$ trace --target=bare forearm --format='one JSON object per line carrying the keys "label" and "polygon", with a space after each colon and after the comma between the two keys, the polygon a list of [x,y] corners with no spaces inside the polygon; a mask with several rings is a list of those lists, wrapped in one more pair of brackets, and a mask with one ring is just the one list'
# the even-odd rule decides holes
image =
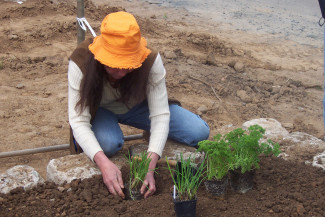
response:
{"label": "bare forearm", "polygon": [[151,152],[149,152],[149,158],[151,158],[151,161],[149,165],[149,170],[153,171],[156,167],[158,161],[160,157],[157,153]]}
{"label": "bare forearm", "polygon": [[110,160],[108,158],[104,153],[103,151],[100,151],[96,153],[94,157],[94,161],[100,169],[104,167]]}

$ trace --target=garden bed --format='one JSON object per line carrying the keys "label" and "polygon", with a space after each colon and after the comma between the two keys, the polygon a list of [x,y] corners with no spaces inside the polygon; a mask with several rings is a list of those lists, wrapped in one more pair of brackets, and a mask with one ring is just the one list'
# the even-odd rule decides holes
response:
{"label": "garden bed", "polygon": [[[325,216],[325,175],[324,171],[307,165],[294,163],[286,161],[280,158],[270,157],[263,157],[261,161],[261,168],[256,172],[253,189],[244,194],[238,193],[228,190],[227,194],[224,200],[217,199],[207,193],[202,184],[198,192],[197,216],[311,216]],[[9,195],[0,195],[0,216],[145,216],[175,216],[171,194],[173,185],[168,171],[164,165],[160,165],[156,177],[157,191],[155,195],[147,199],[137,201],[127,200],[123,200],[118,197],[109,194],[100,176],[81,181],[77,180],[67,185],[59,187],[51,183],[47,183],[33,190],[25,192],[21,189],[13,190]]]}
{"label": "garden bed", "polygon": [[[323,49],[293,44],[292,42],[275,40],[272,35],[263,36],[256,34],[230,30],[222,32],[218,23],[212,25],[186,11],[167,8],[137,0],[129,1],[101,1],[103,5],[96,7],[86,0],[85,16],[96,32],[99,33],[100,23],[108,12],[125,8],[137,16],[143,34],[151,45],[160,51],[166,67],[168,95],[180,100],[183,106],[193,112],[198,112],[211,128],[211,135],[231,131],[230,127],[240,127],[243,122],[259,117],[275,118],[283,124],[289,132],[304,132],[323,139],[324,131],[321,102],[323,94]],[[13,1],[0,1],[0,24],[1,51],[0,66],[1,96],[0,121],[1,152],[64,144],[69,141],[69,129],[67,109],[67,74],[68,58],[76,45],[76,1],[58,1],[28,0],[19,5]],[[235,193],[229,190],[225,200],[217,200],[206,193],[203,184],[198,193],[197,216],[324,216],[324,201],[325,186],[324,171],[303,164],[291,163],[278,158],[262,158],[261,169],[256,172],[254,188],[245,194]],[[158,191],[152,198],[138,201],[127,201],[110,195],[99,176],[88,180],[76,181],[60,188],[50,183],[27,192],[18,189],[8,195],[0,195],[0,216],[163,216],[173,216],[174,212],[171,198],[172,184],[168,171],[160,168],[156,178]],[[49,160],[67,155],[68,151],[53,152],[0,159],[1,173],[18,164],[33,166],[44,178]],[[245,64],[245,73],[236,72],[233,67],[236,62]],[[307,152],[297,150],[299,158],[304,161],[313,157]],[[133,129],[123,128],[125,135],[140,133]],[[207,50],[213,54],[212,62]],[[91,37],[88,30],[86,36]]]}

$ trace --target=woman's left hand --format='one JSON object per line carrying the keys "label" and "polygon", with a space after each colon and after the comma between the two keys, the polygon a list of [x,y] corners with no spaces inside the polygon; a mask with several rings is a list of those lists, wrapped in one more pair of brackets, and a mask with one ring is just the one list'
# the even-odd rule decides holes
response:
{"label": "woman's left hand", "polygon": [[143,184],[140,191],[141,191],[141,194],[144,194],[144,198],[147,198],[153,195],[156,191],[155,181],[154,176],[155,171],[158,160],[160,158],[159,155],[153,152],[149,152],[148,156],[151,158],[151,161],[149,165],[149,170],[147,174]]}
{"label": "woman's left hand", "polygon": [[144,198],[147,198],[153,195],[156,191],[155,181],[154,176],[154,171],[149,171],[147,174],[143,184],[141,188],[141,194],[144,194]]}

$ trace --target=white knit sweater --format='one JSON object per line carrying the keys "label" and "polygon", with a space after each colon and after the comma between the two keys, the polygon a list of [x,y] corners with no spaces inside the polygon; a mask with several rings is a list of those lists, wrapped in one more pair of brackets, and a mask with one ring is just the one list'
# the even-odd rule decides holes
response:
{"label": "white knit sweater", "polygon": [[[168,103],[168,99],[165,81],[166,70],[165,69],[160,55],[158,54],[150,71],[148,81],[150,84],[147,89],[147,97],[150,114],[149,117],[151,121],[151,127],[150,132],[151,134],[149,142],[148,152],[154,152],[161,156],[168,136],[170,115]],[[87,156],[92,160],[97,152],[102,151],[102,150],[91,128],[90,121],[91,117],[88,106],[80,115],[75,109],[75,106],[80,98],[80,85],[83,75],[79,67],[70,59],[68,71],[68,83],[69,87],[68,100],[69,121],[75,138]],[[108,84],[110,82],[106,82],[104,87],[102,100],[101,101],[100,106],[105,108],[117,114],[125,113],[129,109],[123,104],[116,104],[116,100],[120,94]]]}

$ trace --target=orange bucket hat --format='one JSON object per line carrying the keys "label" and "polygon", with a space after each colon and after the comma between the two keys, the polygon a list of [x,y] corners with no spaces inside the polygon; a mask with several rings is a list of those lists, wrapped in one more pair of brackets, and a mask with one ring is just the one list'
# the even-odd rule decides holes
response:
{"label": "orange bucket hat", "polygon": [[147,47],[147,42],[145,38],[141,37],[140,29],[138,24],[134,16],[129,13],[123,11],[112,13],[107,15],[102,22],[101,27],[101,35],[95,37],[93,43],[89,45],[89,49],[94,55],[96,60],[103,64],[112,68],[129,69],[134,69],[139,68],[147,57],[151,52]]}

